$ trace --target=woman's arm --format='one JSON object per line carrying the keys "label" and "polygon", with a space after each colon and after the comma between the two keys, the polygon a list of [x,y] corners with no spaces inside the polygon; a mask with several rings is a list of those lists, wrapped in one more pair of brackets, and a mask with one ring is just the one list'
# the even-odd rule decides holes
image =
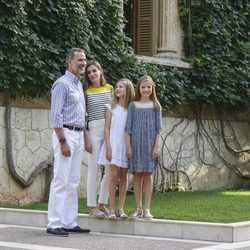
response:
{"label": "woman's arm", "polygon": [[[83,130],[84,136],[84,145],[85,149],[88,153],[92,153],[92,145],[89,138],[88,130],[86,126],[86,124]],[[87,108],[87,104],[88,100],[87,99],[87,95],[85,91],[84,90],[85,104],[85,109]],[[86,118],[85,119],[86,121]]]}
{"label": "woman's arm", "polygon": [[88,131],[86,128],[86,126],[83,130],[84,134],[84,143],[85,149],[88,153],[92,153],[92,145],[89,138]]}

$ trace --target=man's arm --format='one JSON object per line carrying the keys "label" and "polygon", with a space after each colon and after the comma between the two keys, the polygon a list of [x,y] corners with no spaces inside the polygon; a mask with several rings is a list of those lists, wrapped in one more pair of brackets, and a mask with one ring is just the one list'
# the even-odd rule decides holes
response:
{"label": "man's arm", "polygon": [[71,155],[71,151],[64,134],[63,129],[64,128],[54,128],[56,134],[58,138],[59,142],[61,146],[61,150],[62,154],[66,157],[70,157]]}

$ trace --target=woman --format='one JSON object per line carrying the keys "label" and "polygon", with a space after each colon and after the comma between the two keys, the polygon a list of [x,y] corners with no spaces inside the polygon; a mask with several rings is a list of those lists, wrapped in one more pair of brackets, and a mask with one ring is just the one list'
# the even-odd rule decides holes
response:
{"label": "woman", "polygon": [[105,120],[106,110],[106,105],[111,103],[113,89],[112,86],[106,83],[101,65],[96,61],[89,61],[85,69],[85,92],[87,113],[88,131],[84,137],[85,141],[85,147],[86,151],[90,153],[89,160],[88,168],[87,185],[87,204],[90,209],[90,214],[98,218],[104,218],[109,212],[104,205],[108,203],[109,170],[109,166],[105,168],[105,172],[101,182],[100,194],[99,195],[98,206],[97,203],[97,181],[100,174],[100,165],[98,165],[98,159],[101,147],[104,141]]}

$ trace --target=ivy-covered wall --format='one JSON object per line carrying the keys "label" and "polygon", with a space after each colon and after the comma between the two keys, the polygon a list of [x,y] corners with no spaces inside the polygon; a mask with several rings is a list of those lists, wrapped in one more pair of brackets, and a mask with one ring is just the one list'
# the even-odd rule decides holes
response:
{"label": "ivy-covered wall", "polygon": [[249,11],[250,3],[248,0],[231,1],[231,0],[220,1],[206,0],[179,0],[179,11],[183,27],[185,31],[185,51],[189,61],[192,63],[193,68],[188,75],[189,83],[187,84],[188,88],[189,100],[205,102],[222,105],[226,107],[233,106],[245,106],[250,104],[249,99],[250,95],[249,84],[249,78],[250,66],[249,62],[250,54],[250,31],[249,27],[250,15]]}
{"label": "ivy-covered wall", "polygon": [[104,67],[107,80],[113,85],[120,77],[129,77],[134,83],[143,74],[150,74],[156,82],[158,95],[164,108],[168,108],[176,104],[197,104],[204,102],[225,107],[244,108],[249,107],[249,51],[250,47],[249,38],[249,11],[250,3],[246,0],[233,1],[229,0],[222,1],[204,0],[179,0],[179,11],[185,35],[185,53],[193,68],[185,71],[175,68],[167,69],[158,65],[145,64],[138,61],[129,45],[129,40],[123,33],[124,22],[123,11],[123,1],[117,0],[80,0],[76,1],[60,0],[51,1],[47,0],[0,0],[0,80],[0,91],[8,91],[13,97],[25,95],[32,96],[42,95],[49,90],[53,82],[65,69],[65,54],[69,47],[80,47],[85,49],[88,58],[98,60]]}

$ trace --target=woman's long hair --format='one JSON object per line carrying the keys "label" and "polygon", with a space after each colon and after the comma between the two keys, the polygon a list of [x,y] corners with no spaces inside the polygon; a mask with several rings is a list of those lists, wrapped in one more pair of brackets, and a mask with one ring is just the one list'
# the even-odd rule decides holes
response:
{"label": "woman's long hair", "polygon": [[99,70],[101,74],[100,75],[100,86],[104,86],[106,83],[106,79],[105,81],[103,69],[99,62],[91,60],[92,61],[88,61],[86,66],[85,69],[85,82],[84,86],[85,85],[84,89],[86,89],[92,86],[92,84],[88,77],[87,71],[90,66],[93,65]]}

